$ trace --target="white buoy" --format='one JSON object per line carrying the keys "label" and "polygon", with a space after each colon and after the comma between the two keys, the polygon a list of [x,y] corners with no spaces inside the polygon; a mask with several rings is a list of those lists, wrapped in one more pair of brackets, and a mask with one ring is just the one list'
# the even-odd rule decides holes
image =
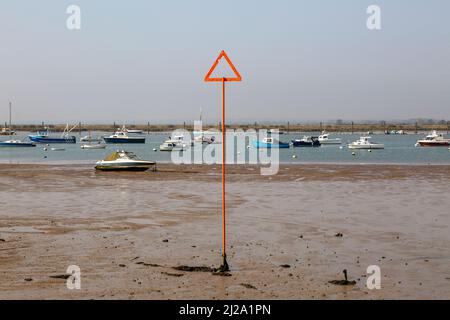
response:
{"label": "white buoy", "polygon": [[292,158],[295,158],[293,159],[297,158],[297,155],[292,155]]}
{"label": "white buoy", "polygon": [[368,149],[368,152],[372,152],[372,150],[370,149]]}
{"label": "white buoy", "polygon": [[44,146],[43,151],[47,151],[47,148],[45,147]]}
{"label": "white buoy", "polygon": [[153,151],[157,151],[157,149],[155,148],[153,148]]}
{"label": "white buoy", "polygon": [[250,149],[250,145],[247,145],[247,149]]}
{"label": "white buoy", "polygon": [[354,152],[352,152],[352,155],[355,156],[357,154]]}
{"label": "white buoy", "polygon": [[343,149],[343,146],[340,146],[339,149]]}

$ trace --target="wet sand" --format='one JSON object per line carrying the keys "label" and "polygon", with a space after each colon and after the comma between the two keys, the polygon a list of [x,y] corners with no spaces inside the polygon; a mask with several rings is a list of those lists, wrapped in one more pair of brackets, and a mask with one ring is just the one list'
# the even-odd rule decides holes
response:
{"label": "wet sand", "polygon": [[[190,272],[175,270],[174,266],[219,266],[221,241],[220,210],[220,166],[176,166],[167,164],[158,166],[158,172],[130,173],[97,173],[89,166],[0,165],[0,299],[310,299],[450,299],[450,166],[336,165],[283,165],[276,176],[260,176],[258,166],[230,166],[228,172],[228,257],[232,276],[220,276],[205,272]],[[81,290],[67,290],[64,280],[49,277],[65,274],[67,266],[76,264],[81,268]],[[382,275],[381,290],[369,290],[366,286],[366,267],[379,264]],[[330,285],[329,280],[343,279],[342,269],[348,269],[349,280],[356,280],[355,286]]]}

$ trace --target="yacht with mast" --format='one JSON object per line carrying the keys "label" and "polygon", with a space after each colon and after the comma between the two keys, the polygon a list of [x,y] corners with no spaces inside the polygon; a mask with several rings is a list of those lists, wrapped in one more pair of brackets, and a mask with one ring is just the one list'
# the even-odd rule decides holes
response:
{"label": "yacht with mast", "polygon": [[4,141],[0,141],[0,147],[33,147],[37,146],[34,143],[26,142],[16,139],[11,139],[11,134],[12,136],[15,132],[11,130],[12,128],[11,120],[12,118],[12,104],[10,101],[9,106],[9,130],[10,140]]}

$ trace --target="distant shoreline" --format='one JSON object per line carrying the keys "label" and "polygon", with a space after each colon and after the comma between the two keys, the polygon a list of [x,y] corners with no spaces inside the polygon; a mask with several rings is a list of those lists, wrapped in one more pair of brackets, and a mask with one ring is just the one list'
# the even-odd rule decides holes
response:
{"label": "distant shoreline", "polygon": [[[288,124],[260,124],[256,123],[250,124],[233,124],[227,125],[227,129],[240,129],[244,130],[253,129],[257,130],[266,129],[278,129],[284,132],[322,132],[320,131],[347,133],[370,132],[381,133],[393,131],[404,131],[408,133],[425,132],[436,130],[448,133],[450,130],[450,122],[443,124],[388,124],[384,125],[380,124],[367,124],[361,123],[347,124]],[[125,126],[129,129],[141,130],[145,132],[170,132],[179,129],[184,129],[190,131],[194,130],[193,124],[137,124]],[[72,132],[101,131],[106,131],[111,132],[122,126],[120,123],[102,124],[86,124],[80,123]],[[42,125],[30,124],[18,124],[13,126],[12,130],[17,131],[26,131],[31,132],[41,130],[46,127],[53,131],[63,131],[67,124],[46,124]],[[203,124],[203,129],[220,129],[220,123],[214,125],[210,124]]]}

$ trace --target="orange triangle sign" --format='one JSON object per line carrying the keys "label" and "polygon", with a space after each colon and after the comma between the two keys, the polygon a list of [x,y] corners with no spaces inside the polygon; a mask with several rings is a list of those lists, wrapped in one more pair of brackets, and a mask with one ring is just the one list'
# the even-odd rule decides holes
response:
{"label": "orange triangle sign", "polygon": [[[205,77],[204,81],[207,82],[213,82],[232,81],[241,81],[242,79],[241,75],[239,73],[227,55],[223,49],[220,54],[211,68]],[[218,64],[222,58],[223,56],[233,71],[235,75],[235,77],[229,78],[224,77],[220,78],[211,78],[211,75],[214,71]]]}

